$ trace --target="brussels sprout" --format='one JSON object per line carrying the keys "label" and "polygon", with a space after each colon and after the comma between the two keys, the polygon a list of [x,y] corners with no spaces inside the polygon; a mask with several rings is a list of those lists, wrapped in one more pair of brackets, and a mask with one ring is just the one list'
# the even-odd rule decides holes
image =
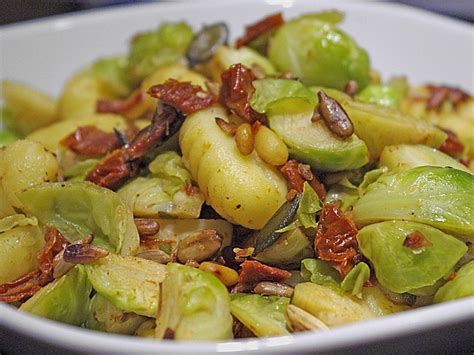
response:
{"label": "brussels sprout", "polygon": [[11,81],[2,81],[1,92],[6,110],[2,115],[2,122],[8,130],[20,136],[23,136],[41,127],[47,126],[57,119],[56,112],[56,103],[54,99],[45,94],[25,85]]}
{"label": "brussels sprout", "polygon": [[370,185],[365,194],[355,203],[353,211],[353,218],[357,225],[362,226],[372,223],[388,220],[402,220],[415,221],[431,225],[448,233],[470,240],[474,240],[474,175],[456,169],[437,167],[417,167],[404,172],[394,173],[380,177],[376,182]]}
{"label": "brussels sprout", "polygon": [[319,85],[342,89],[349,80],[355,80],[360,88],[366,87],[369,80],[369,58],[365,50],[359,47],[351,37],[341,30],[333,23],[324,21],[328,19],[317,15],[306,15],[288,22],[277,29],[275,35],[270,39],[268,53],[271,62],[281,71],[289,71],[302,79],[306,85]]}
{"label": "brussels sprout", "polygon": [[390,170],[398,170],[403,171],[420,166],[430,165],[428,166],[450,167],[472,173],[467,167],[448,155],[434,148],[432,148],[422,145],[414,145],[402,144],[400,145],[388,146],[383,149],[379,162],[379,166],[386,166]]}
{"label": "brussels sprout", "polygon": [[191,179],[190,173],[185,168],[181,158],[176,152],[172,151],[167,151],[169,152],[164,152],[159,155],[150,163],[148,167],[153,176],[169,181],[171,185],[178,185],[170,188],[164,187],[165,191],[171,195],[177,192],[182,186],[185,183]]}
{"label": "brussels sprout", "polygon": [[368,265],[364,262],[360,262],[348,273],[342,281],[340,286],[342,290],[346,292],[350,292],[354,296],[358,296],[356,297],[362,298],[362,291],[364,283],[369,280],[370,274],[370,269]]}
{"label": "brussels sprout", "polygon": [[400,93],[395,89],[386,85],[382,85],[372,84],[369,85],[357,95],[357,99],[363,102],[370,103],[386,107],[393,109],[399,109],[401,100]]}
{"label": "brussels sprout", "polygon": [[255,151],[247,156],[243,156],[236,147],[234,138],[225,133],[216,123],[215,117],[219,117],[229,121],[229,115],[221,106],[214,106],[207,109],[199,111],[187,117],[180,130],[180,146],[183,153],[183,161],[204,194],[208,203],[223,217],[233,223],[239,224],[252,229],[261,229],[284,202],[287,194],[287,183],[281,174],[274,168],[262,161]]}
{"label": "brussels sprout", "polygon": [[92,73],[116,96],[123,97],[127,96],[131,90],[131,85],[129,81],[127,70],[128,64],[127,58],[123,57],[112,57],[110,58],[102,58],[93,63],[91,69]]}
{"label": "brussels sprout", "polygon": [[110,254],[107,257],[103,258],[92,264],[85,265],[88,277],[94,289],[116,307],[126,312],[131,312],[150,317],[156,317],[158,311],[159,299],[159,287],[165,278],[166,272],[166,267],[161,264],[141,258],[129,256],[121,256]]}
{"label": "brussels sprout", "polygon": [[314,283],[306,282],[296,285],[291,303],[315,316],[330,327],[344,324],[352,322],[370,319],[374,317],[374,315],[365,303],[352,297],[341,294],[329,288]]}
{"label": "brussels sprout", "polygon": [[129,55],[129,62],[128,69],[131,79],[135,82],[139,82],[161,66],[172,64],[184,58],[184,55],[193,37],[193,31],[187,24],[183,22],[177,23],[164,23],[156,30],[152,32],[145,32],[137,35],[132,39]]}
{"label": "brussels sprout", "polygon": [[227,290],[224,285],[213,275],[194,268],[170,262],[167,266],[167,276],[162,286],[161,300],[156,329],[156,337],[161,339],[172,334],[173,339],[180,340],[218,340],[232,338],[232,317],[230,313],[230,298]]}
{"label": "brussels sprout", "polygon": [[98,159],[89,159],[82,161],[78,162],[72,166],[64,170],[63,177],[68,181],[84,181],[87,174],[90,170],[92,170],[99,161]]}
{"label": "brussels sprout", "polygon": [[256,294],[231,294],[231,307],[232,315],[236,318],[255,335],[259,337],[286,335],[290,333],[285,316],[286,308],[291,300],[285,297],[271,296],[264,296]]}
{"label": "brussels sprout", "polygon": [[[374,160],[378,159],[384,147],[388,145],[404,144],[423,144],[428,146],[437,148],[446,140],[447,136],[445,132],[430,123],[423,120],[419,120],[396,111],[380,106],[355,101],[347,95],[337,90],[327,89],[322,89],[330,96],[337,99],[349,116],[354,126],[356,135],[364,141],[369,150],[371,159]],[[323,88],[317,87],[311,89],[316,93]]]}
{"label": "brussels sprout", "polygon": [[12,281],[36,269],[37,265],[36,255],[42,248],[44,244],[43,235],[34,218],[27,218],[23,215],[18,214],[7,217],[0,220],[0,285],[4,283]]}
{"label": "brussels sprout", "polygon": [[457,272],[454,279],[449,281],[437,291],[434,297],[434,303],[437,303],[449,301],[465,297],[474,296],[474,261],[471,261],[460,268]]}
{"label": "brussels sprout", "polygon": [[[388,221],[370,225],[363,228],[358,232],[357,237],[361,253],[370,260],[374,267],[377,278],[380,284],[391,291],[398,293],[409,292],[414,289],[434,285],[437,281],[450,272],[467,250],[466,245],[455,238],[427,225],[414,222],[402,221]],[[406,239],[414,233],[421,233],[424,239],[419,247],[413,248],[406,246]]]}
{"label": "brussels sprout", "polygon": [[82,265],[78,265],[65,275],[45,286],[31,298],[23,304],[19,309],[32,314],[64,323],[79,326],[86,320],[89,304],[89,296],[91,292],[91,286],[87,278],[87,275]]}
{"label": "brussels sprout", "polygon": [[115,192],[87,182],[66,182],[64,183],[53,183],[38,185],[28,189],[18,194],[19,199],[23,203],[25,210],[38,218],[43,224],[56,226],[70,242],[78,240],[89,234],[94,234],[94,244],[104,247],[113,252],[125,255],[134,254],[139,245],[138,233],[130,210]]}
{"label": "brussels sprout", "polygon": [[[157,217],[160,215],[165,215],[182,218],[198,218],[205,199],[203,195],[198,192],[188,195],[182,188],[183,184],[179,181],[177,185],[171,181],[158,178],[150,178],[138,177],[121,188],[118,193],[132,210],[135,216],[148,217]],[[170,195],[167,191],[172,191],[178,189],[182,189]]]}
{"label": "brussels sprout", "polygon": [[[255,87],[255,91],[252,96],[250,102],[252,108],[259,113],[264,113],[271,112],[273,107],[277,107],[277,112],[281,112],[289,114],[298,112],[302,112],[310,110],[313,111],[317,101],[317,99],[314,93],[297,80],[275,79],[266,78],[268,79],[256,80],[251,83]],[[278,105],[281,99],[284,105]]]}
{"label": "brussels sprout", "polygon": [[229,68],[231,65],[240,63],[248,68],[252,68],[253,65],[257,65],[268,75],[275,73],[275,69],[270,61],[251,48],[243,47],[236,49],[221,45],[213,56],[209,64],[212,77],[216,82],[220,82],[221,80],[220,76],[222,72]]}
{"label": "brussels sprout", "polygon": [[125,312],[116,307],[105,298],[99,294],[97,294],[91,299],[90,303],[88,316],[85,322],[85,328],[92,329],[112,333],[133,335],[140,325],[145,322],[148,318],[135,314],[136,313]]}
{"label": "brussels sprout", "polygon": [[[290,114],[274,114],[270,113],[268,116],[270,127],[278,135],[282,138],[289,148],[290,155],[300,161],[309,164],[317,170],[329,172],[355,169],[365,165],[368,161],[368,152],[366,144],[354,134],[348,138],[344,139],[338,138],[330,131],[322,120],[312,122],[313,111],[309,110],[302,113]],[[283,106],[288,107],[286,100],[282,100],[278,103],[278,107]]]}
{"label": "brussels sprout", "polygon": [[376,316],[382,316],[404,311],[410,309],[406,305],[395,303],[387,298],[377,285],[370,287],[362,287],[362,300],[368,307]]}
{"label": "brussels sprout", "polygon": [[313,283],[327,287],[329,287],[335,290],[339,290],[342,279],[339,273],[332,267],[326,262],[318,259],[306,259],[301,261],[301,275],[304,281],[310,281]]}
{"label": "brussels sprout", "polygon": [[297,211],[296,215],[299,221],[304,228],[314,228],[317,226],[316,219],[316,212],[321,211],[321,202],[317,194],[307,181],[305,182],[302,196]]}
{"label": "brussels sprout", "polygon": [[31,186],[45,182],[52,181],[56,181],[58,169],[58,164],[55,156],[44,148],[41,144],[27,140],[20,140],[8,145],[3,151],[0,151],[0,183],[3,187],[3,190],[10,204],[16,208],[21,208],[22,205],[16,194]]}
{"label": "brussels sprout", "polygon": [[326,198],[324,202],[326,203],[334,201],[339,201],[341,210],[345,212],[352,208],[352,207],[356,202],[359,198],[358,188],[351,183],[346,177],[340,182],[331,186],[327,193]]}
{"label": "brussels sprout", "polygon": [[[157,246],[161,250],[170,255],[176,251],[177,246],[180,241],[185,239],[193,232],[207,229],[211,229],[216,231],[222,239],[221,249],[231,244],[233,229],[232,224],[222,219],[156,219],[160,227],[158,234],[153,237],[153,247]],[[147,245],[140,246],[140,251],[147,250]]]}
{"label": "brussels sprout", "polygon": [[113,114],[94,114],[85,115],[78,119],[74,120],[69,120],[57,122],[47,127],[38,130],[27,136],[27,139],[33,141],[43,144],[46,148],[52,151],[56,151],[60,145],[60,141],[80,127],[87,126],[93,126],[106,132],[113,132],[114,128],[120,131],[124,131],[128,128],[127,123],[121,116]]}
{"label": "brussels sprout", "polygon": [[276,242],[256,255],[255,259],[269,265],[287,266],[287,267],[300,264],[299,263],[302,259],[312,257],[314,253],[312,244],[308,237],[302,232],[300,228],[296,228],[282,234]]}

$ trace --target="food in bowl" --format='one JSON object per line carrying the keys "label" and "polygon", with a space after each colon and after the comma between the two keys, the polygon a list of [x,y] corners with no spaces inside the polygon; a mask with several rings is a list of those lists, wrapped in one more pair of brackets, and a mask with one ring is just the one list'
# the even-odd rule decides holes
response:
{"label": "food in bowl", "polygon": [[336,11],[326,11],[286,20],[278,13],[249,26],[233,46],[228,44],[228,29],[224,23],[211,24],[196,33],[185,23],[164,23],[155,31],[138,34],[132,39],[128,55],[100,59],[70,78],[57,101],[17,82],[4,81],[3,88],[1,175],[0,236],[0,300],[15,305],[19,310],[88,329],[162,339],[191,340],[217,340],[254,336],[276,336],[302,331],[326,331],[331,327],[473,295],[474,183],[473,97],[458,88],[430,85],[412,88],[404,77],[383,81],[371,66],[367,52],[338,27],[344,16]]}

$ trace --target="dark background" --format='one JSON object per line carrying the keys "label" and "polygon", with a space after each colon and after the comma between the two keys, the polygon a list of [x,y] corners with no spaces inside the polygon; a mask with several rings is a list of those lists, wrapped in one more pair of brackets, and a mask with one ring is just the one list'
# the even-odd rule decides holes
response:
{"label": "dark background", "polygon": [[[78,11],[101,7],[112,6],[135,3],[151,2],[154,0],[55,0],[0,0],[0,25],[12,23],[42,17],[65,13]],[[381,0],[387,2],[396,2],[418,7],[473,23],[474,21],[474,0],[399,0],[397,1]]]}

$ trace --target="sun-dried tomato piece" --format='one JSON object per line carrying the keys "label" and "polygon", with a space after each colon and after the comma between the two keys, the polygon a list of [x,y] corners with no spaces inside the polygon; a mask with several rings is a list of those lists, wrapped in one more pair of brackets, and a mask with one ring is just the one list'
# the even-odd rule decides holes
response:
{"label": "sun-dried tomato piece", "polygon": [[[299,193],[302,193],[304,188],[304,182],[307,181],[317,194],[320,200],[324,200],[326,196],[326,191],[324,186],[311,171],[309,166],[301,163],[295,160],[288,160],[280,169],[280,170],[287,180],[288,186],[289,191],[294,190]],[[291,193],[292,197],[294,197],[294,193]]]}
{"label": "sun-dried tomato piece", "polygon": [[452,103],[456,107],[460,103],[466,100],[470,97],[469,94],[458,88],[446,86],[427,85],[426,87],[428,90],[430,95],[427,101],[427,109],[430,110],[438,111],[442,108],[443,103],[447,101]]}
{"label": "sun-dried tomato piece", "polygon": [[236,40],[235,45],[238,48],[244,46],[257,38],[261,35],[270,30],[276,28],[280,26],[284,23],[284,20],[281,13],[275,13],[277,14],[270,15],[255,23],[246,27],[245,35]]}
{"label": "sun-dried tomato piece", "polygon": [[56,255],[61,252],[69,244],[59,231],[59,230],[53,227],[48,227],[45,233],[45,244],[41,251],[39,251],[37,255],[38,269],[13,281],[0,285],[0,301],[10,303],[24,300],[32,296],[44,286],[53,280],[53,271],[54,267],[53,262]]}
{"label": "sun-dried tomato piece", "polygon": [[108,188],[113,190],[121,186],[126,181],[132,177],[137,173],[139,165],[138,161],[129,161],[129,158],[126,147],[116,150],[108,155],[95,166],[86,176],[85,180],[92,182],[97,185]]}
{"label": "sun-dried tomato piece", "polygon": [[107,133],[93,126],[82,126],[66,137],[60,143],[75,153],[85,157],[93,157],[106,154],[120,147],[122,144],[115,133]]}
{"label": "sun-dried tomato piece", "polygon": [[316,234],[315,243],[315,250],[321,260],[327,261],[338,270],[343,277],[351,270],[355,263],[354,259],[358,253],[358,246],[356,237],[357,229],[351,219],[340,210],[336,202],[327,203],[323,206]]}
{"label": "sun-dried tomato piece", "polygon": [[209,93],[203,90],[200,86],[194,85],[189,82],[180,82],[174,79],[168,79],[165,83],[152,86],[147,92],[151,96],[159,99],[164,103],[172,106],[179,110],[186,115],[192,114],[192,113],[215,104],[217,102],[217,98]]}
{"label": "sun-dried tomato piece", "polygon": [[432,243],[427,239],[425,237],[421,232],[417,231],[414,232],[407,235],[403,243],[403,246],[410,249],[415,250],[426,247],[431,246],[432,246]]}
{"label": "sun-dried tomato piece", "polygon": [[182,119],[175,109],[170,106],[163,105],[161,111],[154,116],[151,124],[139,131],[128,145],[116,150],[109,154],[96,165],[86,176],[86,180],[107,188],[114,190],[118,188],[129,179],[137,175],[142,158],[160,142],[169,132],[171,124],[178,119]]}
{"label": "sun-dried tomato piece", "polygon": [[250,99],[255,90],[252,84],[252,82],[257,79],[251,69],[247,68],[241,64],[234,64],[220,75],[222,83],[220,90],[219,101],[234,113],[243,119],[249,122],[253,122],[256,120],[263,120],[265,116],[258,113],[253,110],[250,105]]}
{"label": "sun-dried tomato piece", "polygon": [[146,96],[143,91],[138,89],[131,94],[128,98],[121,100],[114,100],[102,99],[97,101],[96,108],[97,113],[114,113],[129,118],[137,118],[144,115],[148,108],[148,106],[146,103]]}
{"label": "sun-dried tomato piece", "polygon": [[456,133],[450,130],[446,129],[443,128],[443,130],[448,136],[447,138],[439,148],[439,150],[455,158],[459,157],[462,154],[464,150],[464,145],[459,139]]}
{"label": "sun-dried tomato piece", "polygon": [[288,271],[284,270],[275,267],[271,267],[261,263],[255,260],[246,260],[241,265],[241,271],[239,275],[239,280],[238,284],[234,287],[233,292],[251,292],[258,282],[265,281],[281,282],[289,278],[292,274]]}

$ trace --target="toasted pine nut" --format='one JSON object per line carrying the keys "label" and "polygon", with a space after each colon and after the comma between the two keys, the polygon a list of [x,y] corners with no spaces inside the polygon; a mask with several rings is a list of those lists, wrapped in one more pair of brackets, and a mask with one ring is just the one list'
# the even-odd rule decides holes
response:
{"label": "toasted pine nut", "polygon": [[248,123],[242,123],[237,129],[235,134],[235,138],[238,150],[244,155],[248,155],[251,154],[254,148],[254,138],[252,132],[251,125]]}
{"label": "toasted pine nut", "polygon": [[284,143],[272,130],[267,127],[262,125],[258,129],[255,135],[255,149],[259,156],[263,160],[269,164],[274,166],[283,165],[288,159],[288,149]]}
{"label": "toasted pine nut", "polygon": [[238,281],[239,276],[236,271],[228,267],[212,262],[204,262],[200,264],[199,269],[212,274],[221,280],[227,287],[235,285]]}

